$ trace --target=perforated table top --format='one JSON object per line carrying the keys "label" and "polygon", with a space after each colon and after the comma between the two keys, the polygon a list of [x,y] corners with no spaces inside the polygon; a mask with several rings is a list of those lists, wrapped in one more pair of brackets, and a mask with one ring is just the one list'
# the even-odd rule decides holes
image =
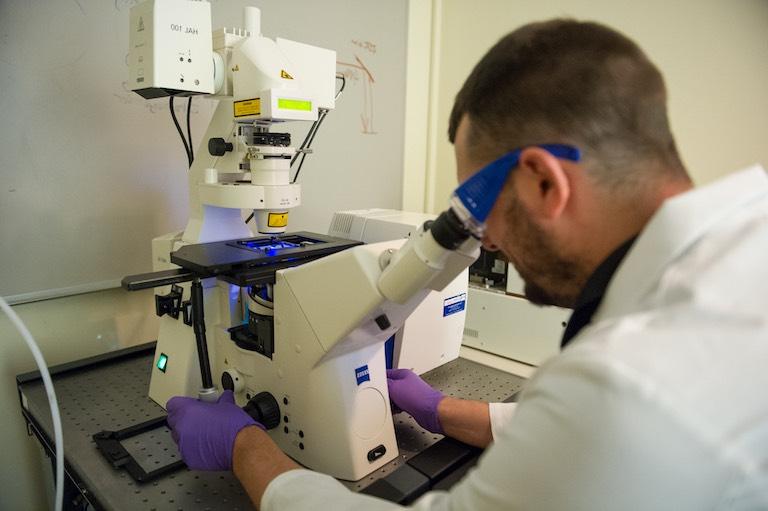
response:
{"label": "perforated table top", "polygon": [[[119,430],[166,414],[164,410],[147,397],[153,352],[151,347],[144,352],[114,359],[107,359],[53,376],[62,416],[67,467],[86,497],[98,508],[108,510],[236,510],[253,509],[247,495],[235,477],[229,472],[200,472],[183,469],[145,484],[136,483],[124,470],[114,469],[97,450],[91,435],[103,430]],[[457,359],[423,375],[427,381],[448,395],[459,397],[492,401],[503,401],[521,390],[524,379],[465,359]],[[410,416],[403,413],[394,417],[400,456],[377,471],[357,482],[342,482],[357,492],[396,469],[403,463],[441,438],[420,428]],[[168,429],[163,427],[123,441],[123,445],[147,471],[177,459],[179,455]],[[19,385],[25,407],[34,427],[39,427],[44,437],[52,438],[52,425],[45,392],[41,380],[33,380]]]}

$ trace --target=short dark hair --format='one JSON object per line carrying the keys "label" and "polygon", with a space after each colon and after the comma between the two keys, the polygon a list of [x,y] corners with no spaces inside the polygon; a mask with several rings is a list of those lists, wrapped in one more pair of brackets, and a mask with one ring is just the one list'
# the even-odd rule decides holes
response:
{"label": "short dark hair", "polygon": [[471,119],[472,151],[500,155],[516,147],[534,144],[558,142],[576,144],[585,154],[585,163],[598,180],[609,185],[619,185],[647,178],[633,171],[639,163],[673,177],[689,179],[679,157],[669,125],[666,109],[666,90],[661,73],[634,42],[618,32],[600,24],[566,19],[556,19],[523,26],[501,39],[477,64],[457,95],[450,118],[449,139],[454,142],[458,125],[465,115]]}

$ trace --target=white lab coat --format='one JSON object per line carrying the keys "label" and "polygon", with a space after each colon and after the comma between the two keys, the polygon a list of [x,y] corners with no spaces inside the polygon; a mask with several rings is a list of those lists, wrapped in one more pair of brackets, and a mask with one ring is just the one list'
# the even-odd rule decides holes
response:
{"label": "white lab coat", "polygon": [[[411,507],[422,510],[485,510],[500,509],[563,510],[768,510],[768,176],[762,168],[754,167],[667,201],[649,223],[619,267],[593,320],[562,353],[543,366],[531,379],[509,423],[500,430],[474,470],[448,492],[430,492]],[[397,505],[352,493],[330,477],[301,469],[283,474],[270,484],[261,503],[264,510],[397,510]]]}

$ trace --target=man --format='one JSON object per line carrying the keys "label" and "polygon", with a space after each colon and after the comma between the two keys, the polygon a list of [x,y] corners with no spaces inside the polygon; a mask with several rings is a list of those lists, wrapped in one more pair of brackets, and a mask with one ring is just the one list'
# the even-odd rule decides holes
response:
{"label": "man", "polygon": [[[529,383],[516,408],[445,398],[407,370],[390,372],[390,399],[428,428],[477,445],[490,445],[474,470],[448,492],[430,492],[412,506],[417,509],[533,509],[540,510],[653,509],[768,509],[768,295],[761,289],[768,279],[768,176],[757,166],[694,191],[667,124],[665,88],[660,73],[633,42],[604,26],[567,20],[555,20],[526,26],[504,37],[477,65],[456,98],[449,129],[461,181],[511,151],[519,148],[519,163],[511,170],[487,222],[485,246],[503,251],[524,279],[531,301],[575,308],[563,340],[564,352],[540,368]],[[232,467],[256,505],[266,510],[343,509],[394,509],[396,505],[349,492],[332,478],[298,468],[225,394],[220,404],[204,404],[188,398],[174,398],[168,405],[170,423],[191,468],[223,469]],[[566,144],[581,150],[579,162],[557,157],[541,144]]]}

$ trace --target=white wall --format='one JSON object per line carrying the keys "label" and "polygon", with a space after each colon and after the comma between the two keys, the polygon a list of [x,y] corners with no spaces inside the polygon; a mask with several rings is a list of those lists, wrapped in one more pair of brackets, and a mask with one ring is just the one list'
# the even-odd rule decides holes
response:
{"label": "white wall", "polygon": [[[52,300],[13,306],[15,310],[26,324],[39,344],[49,366],[75,360],[132,345],[156,339],[158,324],[155,314],[152,290],[131,293],[117,289]],[[0,465],[0,510],[40,510],[48,508],[45,492],[50,488],[50,464],[40,456],[37,439],[28,436],[21,413],[16,390],[15,375],[36,369],[33,359],[20,336],[5,315],[0,312],[0,443],[3,461]]]}
{"label": "white wall", "polygon": [[433,11],[438,18],[432,33],[439,57],[433,67],[431,95],[437,96],[435,118],[427,150],[436,156],[428,162],[426,210],[435,212],[442,209],[456,184],[453,148],[447,141],[448,117],[456,94],[474,65],[499,38],[526,22],[564,16],[602,22],[620,30],[639,43],[664,74],[668,86],[671,122],[684,160],[695,181],[701,184],[757,161],[768,164],[768,3],[764,0],[741,0],[733,2],[718,0],[647,0],[642,2],[622,0],[475,0],[433,0]]}

